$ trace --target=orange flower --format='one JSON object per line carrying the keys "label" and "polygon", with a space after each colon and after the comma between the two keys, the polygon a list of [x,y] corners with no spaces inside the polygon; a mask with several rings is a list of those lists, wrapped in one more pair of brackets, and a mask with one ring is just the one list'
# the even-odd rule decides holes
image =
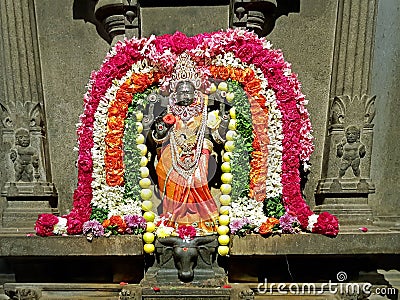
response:
{"label": "orange flower", "polygon": [[148,73],[144,74],[132,74],[132,76],[122,84],[116,95],[116,99],[111,102],[108,109],[107,132],[105,139],[106,146],[104,159],[105,163],[106,183],[111,186],[121,186],[124,184],[124,180],[123,149],[122,151],[123,144],[124,126],[129,104],[132,102],[133,94],[138,92],[142,92],[152,84],[156,80],[152,73]]}
{"label": "orange flower", "polygon": [[[115,171],[121,169],[123,169],[123,162],[121,158],[118,154],[114,154],[113,152],[110,152],[111,155],[105,155],[104,159],[106,167],[111,171],[108,172],[112,172],[111,170]],[[114,156],[112,155],[113,153],[114,155]],[[116,172],[115,174],[117,174]]]}
{"label": "orange flower", "polygon": [[254,78],[253,80],[249,81],[246,82],[244,89],[252,96],[254,96],[258,94],[261,90],[261,85],[260,80]]}
{"label": "orange flower", "polygon": [[138,74],[134,73],[131,77],[131,80],[133,84],[133,86],[131,86],[132,90],[132,93],[142,92],[152,84],[153,84],[154,80],[151,73],[147,74]]}
{"label": "orange flower", "polygon": [[168,125],[172,125],[175,124],[176,120],[174,115],[170,113],[169,113],[163,117],[163,121]]}
{"label": "orange flower", "polygon": [[214,77],[219,78],[223,80],[227,80],[229,77],[229,71],[226,67],[222,66],[211,66],[210,69],[211,73]]}
{"label": "orange flower", "polygon": [[107,124],[107,131],[114,130],[118,130],[122,128],[123,128],[124,120],[124,118],[119,115],[117,116],[112,116],[108,117]]}
{"label": "orange flower", "polygon": [[122,234],[123,233],[124,233],[127,227],[126,223],[124,221],[121,216],[112,216],[110,219],[110,226],[117,226],[117,231]]}
{"label": "orange flower", "polygon": [[102,224],[103,227],[106,228],[109,226],[110,226],[110,221],[111,220],[107,219],[103,221]]}
{"label": "orange flower", "polygon": [[236,78],[233,79],[243,84],[245,84],[248,82],[252,81],[255,77],[254,72],[252,69],[247,68],[245,69],[237,69],[241,71],[235,71],[234,73],[236,77]]}
{"label": "orange flower", "polygon": [[122,186],[124,183],[124,177],[119,174],[115,175],[109,172],[110,173],[106,173],[106,183],[110,186]]}
{"label": "orange flower", "polygon": [[262,224],[259,229],[259,233],[262,235],[267,235],[272,233],[275,226],[279,224],[279,220],[275,218],[271,217],[267,219],[267,221]]}
{"label": "orange flower", "polygon": [[108,135],[105,137],[105,141],[106,145],[110,147],[111,148],[122,147],[122,140],[121,136],[117,135]]}
{"label": "orange flower", "polygon": [[116,98],[119,103],[123,103],[127,105],[131,103],[132,101],[132,94],[121,88],[117,91]]}
{"label": "orange flower", "polygon": [[117,116],[119,113],[119,109],[115,106],[110,106],[108,109],[108,116]]}

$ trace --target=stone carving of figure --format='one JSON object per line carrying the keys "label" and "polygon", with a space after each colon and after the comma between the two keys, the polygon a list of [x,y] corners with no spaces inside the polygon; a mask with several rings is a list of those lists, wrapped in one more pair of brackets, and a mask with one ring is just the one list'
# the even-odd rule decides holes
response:
{"label": "stone carving of figure", "polygon": [[366,153],[365,146],[360,141],[360,129],[355,126],[349,126],[345,132],[345,138],[343,138],[342,142],[337,145],[337,155],[341,160],[339,171],[339,178],[343,177],[347,169],[351,166],[353,172],[356,177],[360,177],[360,159],[364,157]]}
{"label": "stone carving of figure", "polygon": [[163,206],[163,212],[172,215],[169,226],[176,227],[180,225],[193,225],[201,235],[217,231],[215,221],[218,216],[218,209],[209,189],[207,177],[208,173],[208,161],[213,148],[212,142],[208,139],[207,116],[207,100],[201,92],[196,90],[195,83],[189,80],[177,81],[175,90],[170,96],[170,103],[166,111],[155,119],[155,128],[152,133],[154,140],[162,146],[156,169],[158,180],[159,189],[162,196]]}
{"label": "stone carving of figure", "polygon": [[36,149],[30,145],[31,138],[28,129],[21,128],[16,131],[15,136],[15,147],[11,149],[10,158],[14,164],[15,176],[15,181],[33,182],[34,176],[34,170],[36,174],[39,166],[39,159],[38,154]]}

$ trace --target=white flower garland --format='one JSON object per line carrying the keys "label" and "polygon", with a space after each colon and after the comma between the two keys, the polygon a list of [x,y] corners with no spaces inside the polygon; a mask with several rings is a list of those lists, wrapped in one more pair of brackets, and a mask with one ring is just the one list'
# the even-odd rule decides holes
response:
{"label": "white flower garland", "polygon": [[124,186],[119,186],[111,187],[106,183],[105,164],[104,160],[105,152],[105,145],[104,141],[107,131],[107,119],[109,106],[115,98],[118,91],[123,83],[135,73],[149,73],[153,68],[148,65],[147,60],[143,60],[134,64],[124,77],[119,80],[115,80],[112,85],[107,91],[105,95],[101,100],[95,114],[95,121],[93,127],[93,135],[94,147],[92,148],[93,166],[93,179],[92,184],[93,192],[92,205],[109,211],[108,217],[115,215],[125,215],[129,214],[136,215],[141,215],[141,205],[130,199],[123,199],[125,189]]}

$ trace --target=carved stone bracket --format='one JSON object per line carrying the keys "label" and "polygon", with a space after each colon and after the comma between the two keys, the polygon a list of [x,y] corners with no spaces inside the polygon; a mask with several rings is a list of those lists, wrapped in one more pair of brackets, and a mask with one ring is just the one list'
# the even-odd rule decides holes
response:
{"label": "carved stone bracket", "polygon": [[75,0],[73,9],[74,11],[74,19],[83,19],[95,25],[100,36],[110,44],[113,45],[119,40],[125,39],[123,37],[132,38],[133,36],[140,37],[141,32],[140,27],[140,6],[139,1],[135,0]]}
{"label": "carved stone bracket", "polygon": [[20,288],[5,290],[5,293],[10,299],[15,300],[38,300],[41,298],[41,294],[40,290],[26,287],[27,288]]}
{"label": "carved stone bracket", "polygon": [[300,1],[298,0],[293,1],[281,0],[264,0],[260,1],[244,0],[231,0],[231,6],[232,14],[230,27],[252,30],[259,36],[266,36],[273,30],[276,21],[280,16],[295,12],[300,12]]}

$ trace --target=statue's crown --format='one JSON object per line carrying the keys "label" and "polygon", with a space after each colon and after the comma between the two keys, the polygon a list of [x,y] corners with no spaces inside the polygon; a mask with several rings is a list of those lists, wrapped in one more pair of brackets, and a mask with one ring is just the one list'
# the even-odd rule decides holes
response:
{"label": "statue's crown", "polygon": [[170,91],[176,91],[177,83],[184,81],[189,81],[193,83],[195,89],[200,89],[202,80],[200,75],[197,71],[195,62],[191,58],[191,57],[187,52],[183,52],[177,59],[174,72],[172,73],[172,77],[170,83]]}

